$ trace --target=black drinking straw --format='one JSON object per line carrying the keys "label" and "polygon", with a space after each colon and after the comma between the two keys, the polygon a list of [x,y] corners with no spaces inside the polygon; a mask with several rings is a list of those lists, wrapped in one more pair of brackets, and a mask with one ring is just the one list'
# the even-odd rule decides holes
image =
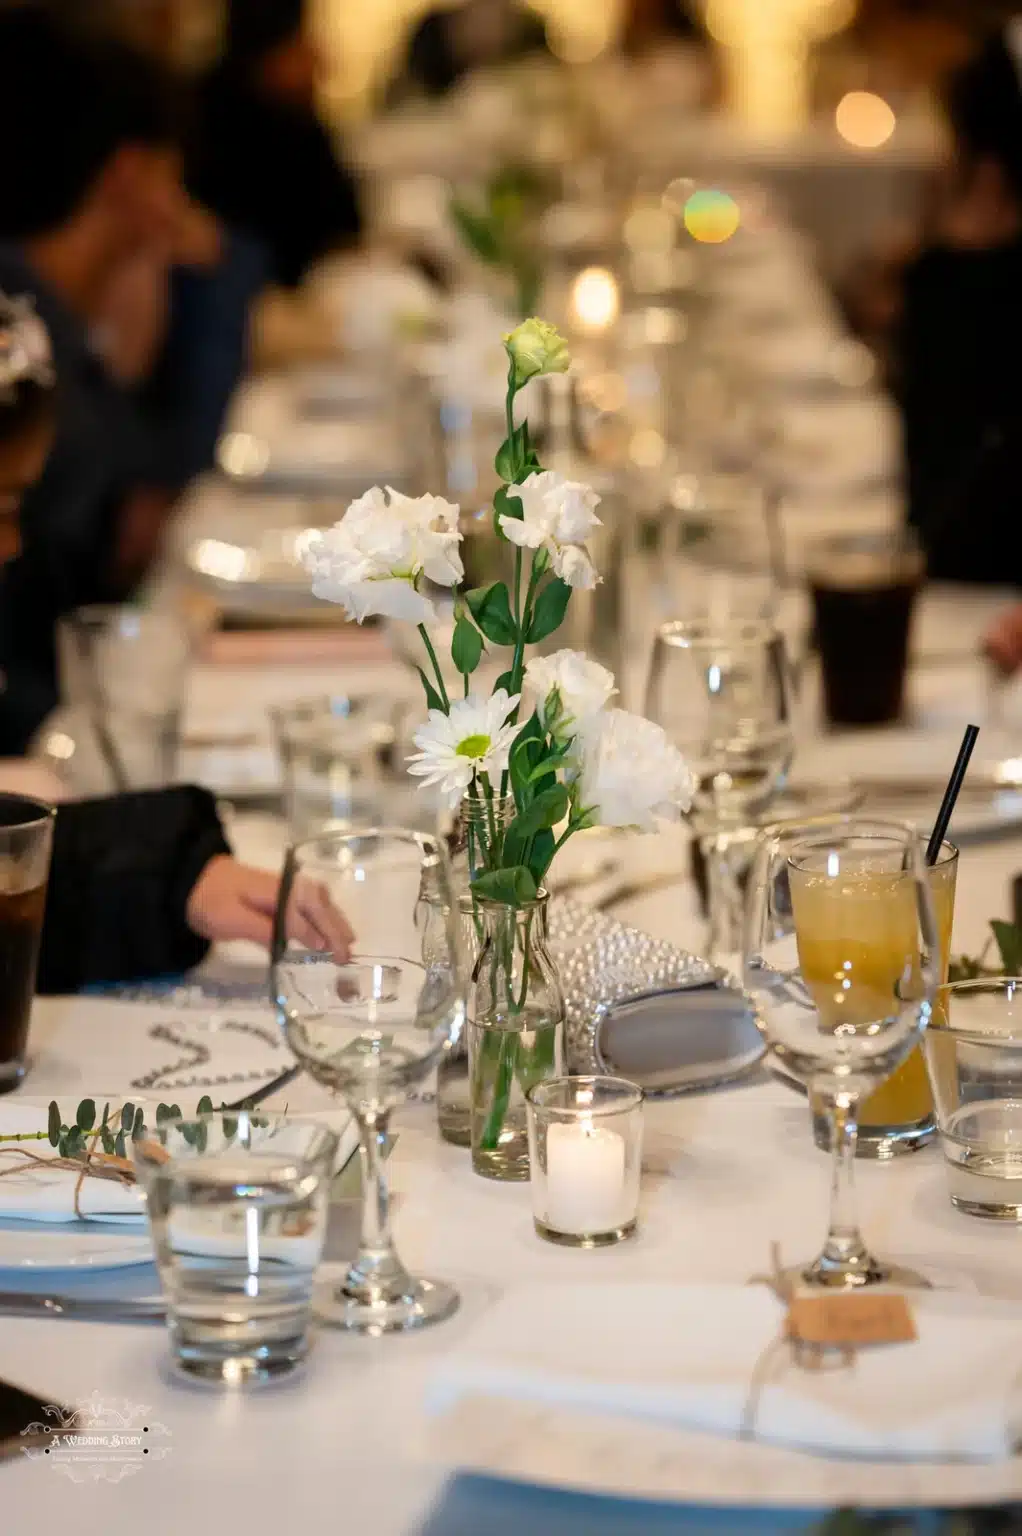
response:
{"label": "black drinking straw", "polygon": [[933,867],[937,862],[979,733],[979,726],[970,723],[966,729],[960,749],[943,797],[926,851],[926,864]]}

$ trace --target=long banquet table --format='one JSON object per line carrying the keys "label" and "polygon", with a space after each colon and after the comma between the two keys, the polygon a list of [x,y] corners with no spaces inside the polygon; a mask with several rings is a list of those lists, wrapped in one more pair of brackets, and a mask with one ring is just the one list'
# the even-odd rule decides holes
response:
{"label": "long banquet table", "polygon": [[[169,1377],[165,1338],[156,1327],[0,1319],[0,1376],[60,1402],[130,1399],[168,1428],[171,1454],[120,1483],[70,1483],[52,1468],[17,1458],[0,1470],[0,1529],[17,1536],[72,1517],[81,1536],[137,1527],[156,1533],[213,1525],[262,1533],[301,1523],[376,1536],[507,1536],[531,1527],[554,1536],[629,1532],[744,1532],[812,1529],[822,1509],[865,1501],[863,1467],[636,1426],[507,1408],[433,1423],[422,1409],[431,1368],[502,1290],[532,1281],[744,1282],[763,1269],[775,1238],[791,1257],[810,1253],[822,1237],[828,1182],[828,1162],[812,1148],[805,1102],[764,1073],[728,1090],[650,1107],[641,1232],[637,1240],[603,1253],[575,1253],[546,1246],[533,1233],[527,1187],[492,1185],[473,1176],[465,1154],[440,1142],[429,1103],[413,1104],[400,1114],[392,1163],[398,1244],[411,1267],[454,1279],[463,1296],[463,1309],[452,1322],[418,1336],[373,1341],[322,1333],[300,1380],[242,1395],[201,1390]],[[950,1209],[937,1148],[887,1167],[863,1165],[859,1182],[865,1229],[876,1247],[1000,1308],[1022,1308],[1022,1248],[1017,1230],[973,1222]],[[200,1017],[189,1002],[84,998],[39,1001],[32,1026],[33,1069],[22,1093],[45,1097],[123,1091],[135,1075],[175,1055],[147,1034],[158,1020]],[[1022,1496],[1022,1464],[980,1468],[870,1469],[865,1486],[874,1501],[936,1505]],[[1022,849],[1012,838],[969,849],[963,856],[956,915],[956,948],[979,948],[988,917],[1006,913],[1009,881],[1022,865]],[[701,939],[693,891],[683,877],[674,888],[631,901],[616,915],[690,947]],[[278,856],[284,832],[266,817],[240,816],[235,829],[240,853],[270,865]],[[625,866],[687,868],[683,833],[628,844]],[[329,1253],[338,1264],[354,1240],[354,1207],[338,1207]],[[260,959],[243,951],[215,956],[211,967],[258,980]],[[320,1091],[297,1083],[285,1095],[292,1109],[321,1107]],[[153,1276],[142,1271],[117,1282],[98,1274],[81,1285],[153,1287]],[[225,679],[207,674],[197,681],[205,708]],[[322,678],[281,674],[281,686],[309,688]]]}

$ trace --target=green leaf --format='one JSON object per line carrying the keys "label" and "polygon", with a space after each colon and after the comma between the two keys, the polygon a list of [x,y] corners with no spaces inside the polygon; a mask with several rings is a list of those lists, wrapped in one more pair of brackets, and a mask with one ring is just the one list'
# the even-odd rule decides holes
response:
{"label": "green leaf", "polygon": [[499,676],[494,683],[494,692],[503,689],[510,695],[512,694],[513,675],[511,671],[507,671]]}
{"label": "green leaf", "polygon": [[1016,925],[995,919],[990,925],[1000,954],[1005,975],[1014,977],[1022,975],[1022,931]]}
{"label": "green leaf", "polygon": [[83,1133],[76,1124],[70,1127],[64,1140],[67,1148],[67,1155],[73,1157],[80,1156],[84,1148],[84,1140]]}
{"label": "green leaf", "polygon": [[499,582],[487,587],[470,591],[464,597],[476,624],[486,638],[496,645],[511,646],[517,642],[518,630],[511,612],[509,592],[505,583]]}
{"label": "green leaf", "polygon": [[531,862],[529,847],[539,832],[550,830],[565,818],[568,812],[570,801],[568,790],[562,785],[555,785],[536,796],[527,809],[522,810],[507,829],[504,842],[504,856],[510,861]]}
{"label": "green leaf", "polygon": [[125,1133],[122,1129],[117,1135],[115,1139],[115,1155],[123,1159],[127,1157],[127,1150]]}
{"label": "green leaf", "polygon": [[201,1121],[194,1126],[194,1143],[197,1151],[203,1153],[207,1150],[208,1142],[208,1125],[206,1121]]}
{"label": "green leaf", "polygon": [[530,871],[538,887],[542,886],[543,881],[548,871],[556,850],[556,843],[552,830],[541,830],[534,839],[529,864]]}
{"label": "green leaf", "polygon": [[208,1115],[214,1113],[214,1107],[211,1099],[208,1095],[204,1095],[198,1102],[196,1110],[196,1115]]}
{"label": "green leaf", "polygon": [[86,1099],[79,1104],[76,1116],[76,1123],[79,1129],[84,1133],[90,1132],[95,1124],[96,1120],[96,1105],[92,1099]]}
{"label": "green leaf", "polygon": [[225,1140],[229,1141],[233,1140],[237,1133],[238,1122],[236,1118],[225,1116],[223,1120],[223,1133]]}
{"label": "green leaf", "polygon": [[104,1153],[110,1156],[114,1155],[115,1151],[115,1144],[114,1137],[108,1125],[102,1124],[100,1132],[102,1145]]}
{"label": "green leaf", "polygon": [[61,1132],[61,1120],[59,1107],[56,1101],[51,1101],[48,1108],[48,1138],[50,1145],[56,1148],[60,1140]]}
{"label": "green leaf", "polygon": [[182,1117],[182,1111],[179,1105],[175,1104],[170,1105],[170,1114],[172,1118],[181,1119]]}
{"label": "green leaf", "polygon": [[172,1117],[172,1109],[166,1104],[161,1102],[157,1107],[156,1116],[157,1126],[160,1126]]}
{"label": "green leaf", "polygon": [[518,908],[536,899],[536,884],[529,870],[523,866],[516,866],[487,873],[477,878],[472,885],[472,892],[478,897]]}
{"label": "green leaf", "polygon": [[144,1110],[139,1106],[135,1111],[134,1119],[132,1129],[132,1138],[133,1142],[140,1142],[144,1137],[146,1132],[146,1128],[144,1120]]}
{"label": "green leaf", "polygon": [[121,1130],[126,1133],[131,1130],[134,1120],[134,1106],[130,1104],[125,1104],[121,1110],[120,1121]]}
{"label": "green leaf", "polygon": [[101,1126],[105,1127],[108,1123],[110,1106],[108,1101],[104,1106],[103,1114],[101,1120]]}
{"label": "green leaf", "polygon": [[471,208],[461,199],[452,196],[449,205],[449,211],[454,226],[467,248],[489,267],[503,265],[504,253],[501,227],[494,219]]}
{"label": "green leaf", "polygon": [[535,604],[532,621],[526,638],[527,644],[536,644],[554,633],[563,622],[572,593],[571,586],[555,577],[544,587]]}
{"label": "green leaf", "polygon": [[470,621],[463,617],[459,617],[455,625],[451,651],[453,661],[458,672],[467,677],[478,668],[483,653],[483,641],[478,629]]}
{"label": "green leaf", "polygon": [[495,493],[493,499],[493,505],[495,517],[503,516],[514,521],[521,521],[524,517],[524,510],[520,499],[516,496],[506,487],[502,486]]}
{"label": "green leaf", "polygon": [[443,700],[421,666],[415,666],[424,688],[428,709],[437,710],[443,713],[447,713]]}

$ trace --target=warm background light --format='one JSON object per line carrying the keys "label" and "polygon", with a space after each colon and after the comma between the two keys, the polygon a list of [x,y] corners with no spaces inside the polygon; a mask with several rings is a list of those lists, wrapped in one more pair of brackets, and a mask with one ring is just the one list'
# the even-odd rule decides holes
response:
{"label": "warm background light", "polygon": [[862,91],[852,91],[843,96],[836,109],[835,119],[837,129],[842,138],[855,147],[865,149],[879,148],[891,138],[896,128],[896,116],[889,104],[881,97],[873,93]]}
{"label": "warm background light", "polygon": [[814,42],[845,26],[855,14],[855,0],[704,0],[708,30],[721,47],[727,105],[731,113],[746,130],[760,138],[781,137],[799,131],[809,119],[810,49]]}
{"label": "warm background light", "polygon": [[574,281],[571,296],[571,315],[578,328],[588,333],[596,333],[610,327],[618,316],[620,300],[618,286],[613,274],[604,268],[592,267],[582,271]]}
{"label": "warm background light", "polygon": [[700,189],[690,196],[684,206],[684,223],[690,235],[700,243],[722,243],[732,237],[740,226],[741,212],[738,204],[730,195],[722,191],[710,189]]}

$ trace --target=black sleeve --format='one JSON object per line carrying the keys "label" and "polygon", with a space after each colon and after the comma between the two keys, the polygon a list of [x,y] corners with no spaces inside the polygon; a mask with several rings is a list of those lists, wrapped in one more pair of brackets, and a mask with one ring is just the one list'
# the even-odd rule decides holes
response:
{"label": "black sleeve", "polygon": [[200,962],[209,946],[188,928],[185,915],[188,898],[199,875],[213,857],[230,852],[211,795],[197,788],[183,787],[65,805],[58,812],[37,987],[39,994],[68,994],[90,984],[130,981],[180,974]]}

